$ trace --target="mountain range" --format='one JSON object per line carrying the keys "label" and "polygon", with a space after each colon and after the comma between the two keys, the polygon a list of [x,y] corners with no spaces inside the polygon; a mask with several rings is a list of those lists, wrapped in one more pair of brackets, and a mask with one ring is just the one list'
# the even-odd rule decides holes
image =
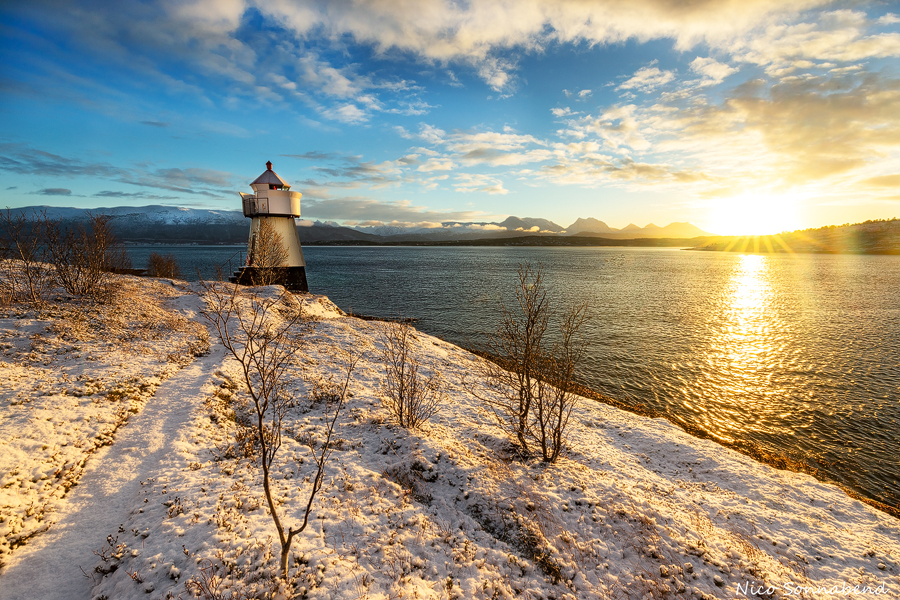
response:
{"label": "mountain range", "polygon": [[[538,218],[511,216],[501,222],[445,222],[437,227],[404,227],[392,226],[348,227],[318,221],[298,220],[298,233],[302,243],[351,242],[362,243],[423,243],[437,241],[498,239],[525,236],[581,236],[620,239],[649,238],[690,238],[715,235],[706,232],[689,223],[672,223],[664,227],[650,224],[643,228],[633,224],[621,229],[609,227],[605,222],[592,218],[580,218],[565,228],[549,220]],[[190,242],[207,243],[239,243],[246,240],[250,224],[240,211],[199,209],[153,205],[142,207],[121,207],[86,209],[66,207],[37,206],[11,209],[13,214],[23,213],[29,215],[36,212],[46,214],[48,218],[66,221],[85,220],[89,214],[110,214],[115,232],[126,241]]]}

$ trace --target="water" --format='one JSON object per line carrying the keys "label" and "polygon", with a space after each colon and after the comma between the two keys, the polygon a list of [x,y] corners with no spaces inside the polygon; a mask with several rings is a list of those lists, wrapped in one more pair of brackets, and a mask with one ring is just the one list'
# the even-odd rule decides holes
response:
{"label": "water", "polygon": [[[895,507],[900,503],[900,257],[843,255],[749,255],[638,248],[537,248],[305,247],[310,291],[327,295],[341,307],[363,315],[414,317],[419,329],[463,345],[478,345],[496,326],[498,299],[511,297],[518,262],[543,263],[548,288],[557,306],[587,300],[589,308],[584,334],[588,350],[580,376],[587,386],[628,403],[648,406],[723,441],[747,440],[780,455],[798,455],[828,478],[864,495]],[[223,262],[240,247],[176,247],[132,248],[136,267],[141,265],[138,251],[174,251],[180,260],[199,264],[215,255]],[[203,275],[215,273],[210,260]]]}

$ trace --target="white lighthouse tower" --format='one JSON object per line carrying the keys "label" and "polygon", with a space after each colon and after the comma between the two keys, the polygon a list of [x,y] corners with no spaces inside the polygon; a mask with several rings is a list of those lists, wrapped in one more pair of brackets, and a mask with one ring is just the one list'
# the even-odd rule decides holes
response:
{"label": "white lighthouse tower", "polygon": [[[300,205],[301,193],[290,191],[290,186],[272,170],[272,164],[269,160],[266,164],[267,170],[250,184],[255,194],[240,193],[244,217],[252,218],[246,264],[231,278],[232,282],[247,285],[257,285],[261,283],[272,283],[284,285],[290,291],[308,292],[308,288],[305,270],[305,263],[294,219],[301,215]],[[281,245],[287,258],[277,266],[270,263],[273,243]]]}

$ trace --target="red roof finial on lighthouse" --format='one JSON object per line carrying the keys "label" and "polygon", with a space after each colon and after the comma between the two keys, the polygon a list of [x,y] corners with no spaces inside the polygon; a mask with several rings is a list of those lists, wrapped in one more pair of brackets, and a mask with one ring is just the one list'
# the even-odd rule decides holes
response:
{"label": "red roof finial on lighthouse", "polygon": [[272,165],[271,161],[267,161],[266,164],[267,170],[271,171],[272,169]]}

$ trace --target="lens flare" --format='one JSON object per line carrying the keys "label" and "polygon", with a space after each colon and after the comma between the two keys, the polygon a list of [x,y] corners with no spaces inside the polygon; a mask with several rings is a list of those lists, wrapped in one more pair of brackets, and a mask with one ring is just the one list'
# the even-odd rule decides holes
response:
{"label": "lens flare", "polygon": [[710,224],[709,230],[720,235],[768,235],[800,228],[799,204],[801,199],[797,195],[756,193],[747,192],[739,196],[719,200],[711,208]]}

